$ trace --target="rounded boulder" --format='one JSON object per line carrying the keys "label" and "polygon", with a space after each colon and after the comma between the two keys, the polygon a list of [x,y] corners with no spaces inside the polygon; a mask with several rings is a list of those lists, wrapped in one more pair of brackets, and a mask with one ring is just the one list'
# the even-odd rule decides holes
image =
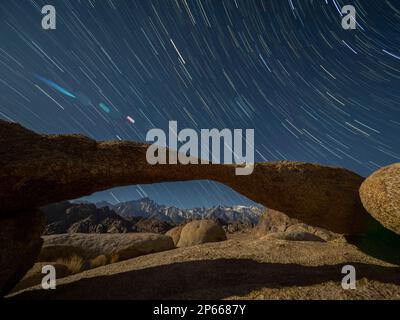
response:
{"label": "rounded boulder", "polygon": [[383,168],[375,172],[364,181],[360,188],[360,195],[363,205],[368,212],[385,227],[399,234],[400,234],[400,163],[396,163]]}
{"label": "rounded boulder", "polygon": [[211,242],[217,242],[227,240],[225,232],[217,223],[211,220],[197,220],[188,223],[182,228],[177,246],[178,247],[186,247]]}

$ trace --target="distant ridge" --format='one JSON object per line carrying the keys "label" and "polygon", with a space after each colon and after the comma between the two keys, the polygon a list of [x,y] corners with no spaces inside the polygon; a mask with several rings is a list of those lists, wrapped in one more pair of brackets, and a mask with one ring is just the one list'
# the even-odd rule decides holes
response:
{"label": "distant ridge", "polygon": [[263,207],[251,206],[215,206],[208,208],[181,209],[173,206],[160,205],[149,198],[141,198],[141,199],[113,204],[106,201],[102,201],[95,203],[77,200],[58,203],[47,206],[41,209],[46,214],[47,222],[44,234],[79,233],[116,233],[145,232],[164,233],[175,226],[192,220],[205,219],[210,219],[216,221],[221,225],[232,231],[242,230],[256,225],[264,211]]}
{"label": "distant ridge", "polygon": [[158,204],[149,198],[141,198],[141,199],[123,202],[114,205],[105,201],[97,202],[96,204],[97,208],[108,207],[119,215],[126,218],[134,217],[153,218],[174,223],[181,223],[187,220],[200,219],[211,219],[216,220],[218,219],[225,223],[239,222],[253,225],[257,223],[259,218],[264,213],[264,208],[261,206],[245,206],[241,205],[231,206],[214,206],[207,208],[201,208],[181,209],[174,206],[167,206]]}

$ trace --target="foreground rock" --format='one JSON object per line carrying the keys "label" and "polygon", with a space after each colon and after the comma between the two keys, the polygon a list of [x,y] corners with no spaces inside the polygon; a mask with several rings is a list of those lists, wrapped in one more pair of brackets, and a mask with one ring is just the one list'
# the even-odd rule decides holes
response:
{"label": "foreground rock", "polygon": [[266,209],[264,214],[261,217],[258,224],[255,228],[253,233],[258,237],[268,236],[266,237],[285,240],[298,241],[331,241],[339,238],[340,235],[324,229],[308,225],[296,219],[292,219],[283,213],[270,209]]}
{"label": "foreground rock", "polygon": [[[143,256],[76,274],[57,281],[57,290],[42,290],[38,287],[16,294],[14,299],[141,299],[304,299],[400,299],[400,287],[399,268],[364,254],[355,247],[346,243],[326,242],[309,242],[283,241],[272,239],[242,239],[205,244],[195,247],[187,247]],[[357,271],[357,290],[344,290],[341,285],[343,276],[341,272],[343,265],[353,264]]]}
{"label": "foreground rock", "polygon": [[319,166],[321,165],[285,161],[281,162],[256,164],[253,173],[248,176],[235,176],[235,165],[149,165],[146,159],[147,145],[133,142],[97,142],[80,135],[39,135],[16,124],[0,121],[0,205],[2,212],[11,214],[65,200],[78,198],[95,192],[120,186],[161,182],[210,179],[223,183],[251,199],[269,208],[284,212],[292,218],[299,219],[308,224],[322,227],[340,233],[362,233],[365,220],[369,217],[362,206],[357,192],[364,178],[345,169]]}
{"label": "foreground rock", "polygon": [[173,241],[175,246],[177,246],[179,241],[182,230],[184,226],[185,225],[182,225],[175,227],[170,230],[167,233],[166,231],[166,235],[171,237]]}
{"label": "foreground rock", "polygon": [[196,220],[186,224],[181,230],[177,247],[186,247],[211,242],[216,242],[228,240],[227,239],[225,232],[215,221],[209,220]]}
{"label": "foreground rock", "polygon": [[339,234],[337,234],[325,229],[311,226],[308,225],[303,223],[299,223],[289,226],[285,231],[285,232],[290,233],[306,233],[311,234],[318,238],[322,239],[324,241],[331,241],[339,239],[345,239]]}
{"label": "foreground rock", "polygon": [[2,218],[0,221],[0,295],[3,296],[11,290],[32,266],[36,260],[41,248],[42,242],[41,235],[44,228],[45,222],[43,214],[38,211],[34,211]]}
{"label": "foreground rock", "polygon": [[285,214],[281,212],[274,210],[270,209],[266,209],[264,213],[260,218],[258,223],[254,230],[255,234],[260,237],[265,235],[269,233],[280,232],[284,232],[290,226],[301,222],[296,219],[291,219]]}
{"label": "foreground rock", "polygon": [[400,163],[397,163],[378,170],[365,180],[360,189],[360,196],[363,204],[367,211],[376,219],[386,227],[400,235]]}
{"label": "foreground rock", "polygon": [[66,259],[77,256],[85,260],[90,260],[100,256],[107,256],[112,257],[114,261],[119,261],[146,254],[168,250],[175,248],[172,239],[168,236],[156,234],[136,233],[131,233],[127,234],[68,234],[44,236],[44,243],[39,257],[39,261],[56,261],[60,259]]}

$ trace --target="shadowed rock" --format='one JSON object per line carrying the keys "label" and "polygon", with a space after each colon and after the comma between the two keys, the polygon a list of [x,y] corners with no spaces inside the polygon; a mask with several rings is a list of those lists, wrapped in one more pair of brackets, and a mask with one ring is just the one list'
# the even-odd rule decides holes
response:
{"label": "shadowed rock", "polygon": [[8,293],[19,281],[33,265],[41,249],[42,243],[41,235],[43,231],[45,223],[44,215],[37,210],[28,213],[16,214],[11,217],[3,217],[0,221],[0,297]]}
{"label": "shadowed rock", "polygon": [[345,169],[321,166],[320,165],[286,161],[256,164],[253,173],[247,176],[235,176],[235,165],[149,165],[146,160],[146,152],[148,145],[134,142],[97,142],[86,137],[78,135],[40,135],[28,130],[17,124],[0,121],[0,199],[1,215],[9,214],[91,194],[95,192],[119,186],[174,181],[203,180],[208,179],[224,183],[245,196],[272,209],[284,212],[292,218],[299,219],[311,225],[319,226],[340,233],[355,233],[362,232],[364,222],[369,216],[361,205],[358,193],[363,178]]}

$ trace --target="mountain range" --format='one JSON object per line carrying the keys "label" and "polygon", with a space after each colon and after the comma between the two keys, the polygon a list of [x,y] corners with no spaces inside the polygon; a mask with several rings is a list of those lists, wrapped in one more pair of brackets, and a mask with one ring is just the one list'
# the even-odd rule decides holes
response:
{"label": "mountain range", "polygon": [[45,214],[47,219],[47,223],[44,234],[81,233],[116,233],[143,232],[164,233],[175,226],[191,220],[204,219],[210,219],[216,221],[229,232],[239,231],[256,225],[263,212],[263,208],[255,206],[231,206],[233,207],[217,206],[206,208],[182,209],[171,206],[160,205],[148,198],[142,198],[142,199],[113,204],[104,201],[93,203],[82,201],[67,201],[47,206],[41,209]]}
{"label": "mountain range", "polygon": [[262,206],[244,206],[240,205],[232,206],[215,206],[208,208],[200,208],[182,209],[172,206],[160,205],[148,198],[140,198],[142,199],[119,203],[114,205],[104,201],[96,203],[97,208],[108,207],[120,216],[127,218],[135,217],[152,218],[176,224],[179,224],[187,220],[202,219],[207,219],[218,220],[224,224],[239,222],[251,225],[257,224],[259,218],[262,214],[264,210]]}

